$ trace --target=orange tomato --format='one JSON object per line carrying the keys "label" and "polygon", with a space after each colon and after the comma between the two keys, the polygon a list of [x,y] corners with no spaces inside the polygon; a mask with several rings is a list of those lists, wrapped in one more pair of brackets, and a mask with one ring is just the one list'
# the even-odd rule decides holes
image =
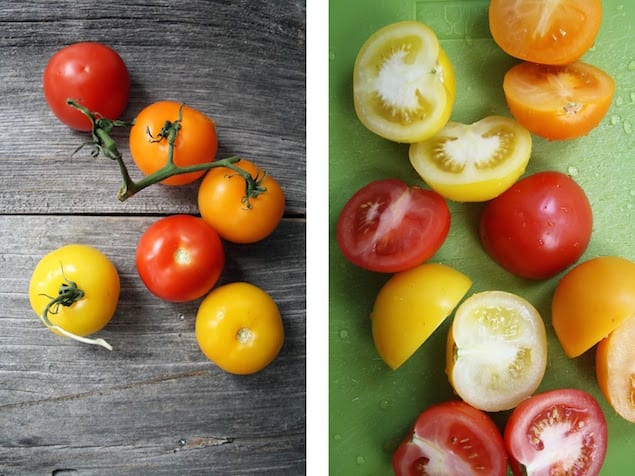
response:
{"label": "orange tomato", "polygon": [[[149,105],[138,114],[129,136],[130,151],[133,159],[138,167],[145,175],[149,175],[159,170],[168,163],[169,151],[169,140],[164,129],[167,120],[170,124],[181,123],[174,144],[173,161],[175,165],[181,167],[194,166],[214,161],[217,150],[217,136],[214,122],[201,112],[177,102],[171,101],[160,101]],[[205,170],[174,175],[160,182],[167,185],[182,185],[190,183],[196,180],[204,174]]]}
{"label": "orange tomato", "polygon": [[265,190],[254,196],[246,197],[246,180],[237,172],[227,167],[217,167],[210,170],[201,182],[198,193],[198,205],[202,218],[210,224],[219,234],[222,238],[235,243],[252,243],[263,239],[273,232],[283,217],[285,205],[285,196],[278,182],[270,175],[264,175],[263,171],[250,161],[242,159],[234,164],[248,173]]}
{"label": "orange tomato", "polygon": [[598,125],[610,107],[615,87],[613,79],[605,72],[591,65],[579,62],[561,66],[553,66],[524,62],[513,67],[506,73],[503,83],[504,92],[510,111],[515,118],[532,133],[551,140],[569,139],[585,135]]}
{"label": "orange tomato", "polygon": [[635,312],[635,263],[623,258],[611,256],[592,258],[572,268],[558,283],[552,299],[552,325],[566,355],[571,358],[576,357],[588,350],[611,333]]}
{"label": "orange tomato", "polygon": [[493,38],[503,51],[512,56],[528,61],[545,64],[565,64],[577,60],[593,45],[601,24],[602,10],[601,0],[554,0],[546,1],[524,0],[491,0],[489,8],[489,20],[490,30]]}
{"label": "orange tomato", "polygon": [[596,355],[596,372],[598,383],[606,399],[620,416],[631,422],[635,422],[635,348],[633,344],[635,340],[635,309],[632,315],[627,319],[606,338],[598,344]]}

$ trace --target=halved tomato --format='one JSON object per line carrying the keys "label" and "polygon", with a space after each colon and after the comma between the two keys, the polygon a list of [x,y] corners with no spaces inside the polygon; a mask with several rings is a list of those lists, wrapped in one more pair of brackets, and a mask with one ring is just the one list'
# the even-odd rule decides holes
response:
{"label": "halved tomato", "polygon": [[389,367],[396,371],[411,356],[451,313],[469,289],[472,283],[469,277],[449,266],[436,263],[427,263],[409,270],[397,273],[386,282],[377,295],[371,315],[373,340],[379,354]]}
{"label": "halved tomato", "polygon": [[461,401],[448,401],[430,407],[423,411],[416,420],[411,431],[393,455],[393,468],[396,476],[443,475],[455,475],[474,476],[478,475],[505,476],[507,468],[507,456],[502,436],[493,420],[485,413],[476,409]]}
{"label": "halved tomato", "polygon": [[545,64],[565,64],[577,60],[593,45],[601,24],[602,10],[601,0],[551,0],[547,1],[525,0],[491,0],[489,8],[489,25],[494,41],[509,55],[528,61]]}
{"label": "halved tomato", "polygon": [[389,273],[402,271],[420,264],[433,256],[446,239],[450,226],[450,212],[445,200],[436,192],[415,187],[410,187],[403,181],[396,179],[385,179],[369,183],[354,194],[345,205],[340,214],[337,225],[337,241],[344,256],[355,265],[372,271]]}
{"label": "halved tomato", "polygon": [[598,344],[596,355],[596,371],[598,383],[606,399],[620,416],[631,422],[635,422],[635,345],[635,308],[633,314],[608,336]]}
{"label": "halved tomato", "polygon": [[457,122],[448,122],[445,127],[429,139],[411,145],[409,151],[410,162],[422,179],[433,189],[448,199],[463,202],[472,202],[485,201],[496,197],[512,185],[524,172],[530,157],[532,142],[530,133],[515,120],[501,116],[489,116],[468,126]]}
{"label": "halved tomato", "polygon": [[419,141],[431,136],[444,126],[449,119],[454,102],[456,86],[453,68],[449,59],[441,47],[434,31],[422,23],[415,21],[402,21],[385,26],[369,37],[360,49],[354,65],[353,84],[354,107],[360,121],[369,129],[380,136],[393,141],[408,143]]}
{"label": "halved tomato", "polygon": [[577,265],[568,271],[557,284],[552,300],[552,325],[566,355],[571,358],[581,355],[611,333],[635,312],[635,263],[624,258],[612,256],[604,256],[591,259]]}
{"label": "halved tomato", "polygon": [[458,307],[448,336],[446,363],[449,380],[455,391],[464,401],[481,410],[494,412],[511,409],[534,392],[541,382],[546,369],[547,355],[546,335],[543,321],[539,313],[528,301],[514,294],[501,291],[484,291],[471,296]]}
{"label": "halved tomato", "polygon": [[551,66],[525,62],[512,67],[505,75],[503,83],[504,92],[511,114],[532,133],[551,140],[569,139],[586,135],[600,123],[610,107],[615,87],[613,79],[605,72],[594,66],[580,62],[559,66]]}
{"label": "halved tomato", "polygon": [[595,399],[587,393],[576,389],[558,389],[534,395],[517,406],[509,417],[505,428],[504,437],[510,460],[510,465],[515,476],[537,476],[560,475],[593,476],[598,475],[605,459],[607,443],[607,424],[601,409]]}

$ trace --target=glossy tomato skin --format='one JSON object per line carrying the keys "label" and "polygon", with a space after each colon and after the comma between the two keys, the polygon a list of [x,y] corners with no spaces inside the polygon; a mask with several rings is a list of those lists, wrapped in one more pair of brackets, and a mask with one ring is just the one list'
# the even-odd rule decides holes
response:
{"label": "glossy tomato skin", "polygon": [[[175,122],[179,120],[179,111],[182,111],[180,127],[175,143],[173,155],[174,164],[181,167],[197,165],[212,162],[215,158],[218,145],[216,129],[214,121],[198,110],[174,101],[158,101],[147,106],[136,116],[134,124],[130,131],[129,140],[130,151],[133,159],[138,168],[146,175],[150,175],[165,166],[168,160],[169,144],[167,138],[160,138],[160,133],[166,121]],[[204,174],[205,170],[174,175],[160,182],[164,184],[178,186],[194,182]]]}
{"label": "glossy tomato skin", "polygon": [[[201,182],[197,198],[199,210],[203,219],[212,225],[223,239],[236,243],[253,243],[268,237],[276,228],[284,215],[285,201],[284,192],[276,180],[270,175],[266,175],[259,184],[267,190],[245,201],[245,180],[236,172],[223,166],[209,170]],[[242,159],[235,165],[248,172],[254,179],[260,179],[264,172],[252,162]]]}
{"label": "glossy tomato skin", "polygon": [[496,425],[487,414],[461,401],[447,401],[429,407],[419,415],[410,432],[393,455],[393,468],[396,476],[415,476],[427,474],[472,475],[486,474],[490,476],[505,476],[507,469],[507,457],[503,439]]}
{"label": "glossy tomato skin", "polygon": [[29,287],[29,297],[32,308],[40,316],[53,297],[57,296],[61,285],[69,281],[75,282],[78,288],[84,293],[83,297],[69,306],[59,306],[56,312],[48,312],[48,318],[52,324],[78,336],[86,336],[101,330],[112,319],[117,307],[120,291],[120,281],[118,273],[114,265],[105,254],[91,246],[80,244],[69,244],[52,251],[39,261],[32,274]]}
{"label": "glossy tomato skin", "polygon": [[202,301],[197,312],[195,332],[200,349],[207,357],[226,372],[240,375],[253,374],[263,369],[273,361],[281,350],[284,340],[284,331],[282,319],[277,305],[271,296],[259,287],[245,282],[233,282],[214,289]]}
{"label": "glossy tomato skin", "polygon": [[140,277],[148,289],[155,295],[164,300],[174,302],[183,302],[195,300],[209,292],[219,279],[224,265],[225,256],[221,239],[213,228],[201,218],[188,215],[174,215],[158,220],[145,230],[138,243],[136,254],[136,266]]}
{"label": "glossy tomato skin", "polygon": [[504,434],[505,445],[510,459],[510,465],[515,476],[548,476],[554,474],[573,474],[583,476],[595,476],[599,474],[605,458],[607,445],[607,424],[603,413],[598,403],[589,393],[576,389],[557,389],[534,395],[518,405],[511,414],[506,424]]}
{"label": "glossy tomato skin", "polygon": [[520,277],[537,280],[550,277],[562,271],[577,261],[586,249],[591,237],[593,221],[591,206],[583,189],[567,175],[553,171],[546,171],[537,173],[520,180],[505,192],[488,203],[482,212],[479,232],[482,245],[489,255],[506,270]]}
{"label": "glossy tomato skin", "polygon": [[422,263],[432,257],[445,241],[450,227],[450,212],[444,197],[433,191],[409,186],[403,181],[396,179],[385,179],[372,182],[363,187],[352,196],[342,209],[337,224],[337,240],[341,251],[350,262],[367,270],[388,273],[403,271]]}
{"label": "glossy tomato skin", "polygon": [[45,68],[43,76],[43,86],[45,98],[51,110],[60,121],[72,128],[83,131],[91,131],[91,123],[85,115],[65,102],[69,97],[90,110],[108,119],[118,119],[127,106],[130,88],[130,79],[128,69],[119,54],[104,44],[92,42],[82,42],[69,45],[56,52],[50,59]]}

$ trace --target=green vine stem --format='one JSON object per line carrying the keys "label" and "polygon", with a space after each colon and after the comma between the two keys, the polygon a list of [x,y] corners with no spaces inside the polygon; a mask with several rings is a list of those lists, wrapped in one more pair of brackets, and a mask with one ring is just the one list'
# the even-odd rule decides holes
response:
{"label": "green vine stem", "polygon": [[176,139],[181,128],[183,104],[179,109],[179,116],[175,121],[166,120],[161,130],[154,136],[148,130],[149,140],[153,142],[159,142],[164,140],[168,141],[168,154],[165,165],[155,172],[137,181],[132,179],[114,140],[110,134],[115,127],[130,127],[135,123],[117,120],[110,120],[99,116],[75,101],[69,98],[66,103],[79,110],[88,117],[92,125],[91,140],[83,143],[75,150],[73,155],[86,146],[92,146],[91,156],[96,157],[101,154],[117,162],[122,176],[123,182],[117,196],[120,201],[124,201],[149,186],[162,181],[174,175],[189,173],[219,167],[225,167],[239,174],[246,181],[244,201],[248,209],[251,207],[250,199],[256,197],[267,190],[262,184],[267,172],[255,177],[235,164],[240,161],[240,157],[234,156],[210,162],[189,166],[182,167],[175,164],[173,158]]}
{"label": "green vine stem", "polygon": [[93,345],[98,345],[112,351],[112,346],[103,339],[99,338],[94,339],[76,335],[51,322],[48,317],[49,313],[54,315],[58,313],[60,306],[69,307],[84,297],[84,292],[79,288],[75,282],[64,278],[66,280],[60,286],[57,297],[45,296],[51,299],[39,316],[41,320],[48,329],[80,342]]}

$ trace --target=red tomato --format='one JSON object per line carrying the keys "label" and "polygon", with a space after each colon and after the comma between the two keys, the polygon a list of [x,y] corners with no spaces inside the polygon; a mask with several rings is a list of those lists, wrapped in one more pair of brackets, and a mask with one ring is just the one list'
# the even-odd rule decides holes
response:
{"label": "red tomato", "polygon": [[122,58],[111,48],[100,43],[83,42],[70,45],[61,49],[52,56],[44,70],[43,79],[44,95],[51,110],[60,121],[72,128],[83,131],[91,131],[91,123],[83,113],[66,103],[67,98],[72,99],[97,114],[108,119],[117,119],[127,106],[130,88],[129,72]]}
{"label": "red tomato", "polygon": [[203,296],[216,284],[224,265],[224,253],[221,240],[215,230],[206,222],[200,218],[187,215],[173,215],[159,220],[153,224],[144,232],[137,246],[136,259],[137,270],[146,287],[156,296],[167,301],[178,302],[192,301]]}
{"label": "red tomato", "polygon": [[519,181],[505,192],[488,203],[483,210],[480,221],[480,239],[487,253],[505,269],[518,276],[530,279],[544,279],[554,275],[576,262],[584,252],[590,240],[593,222],[591,206],[582,188],[567,175],[552,171],[544,171],[527,177]]}
{"label": "red tomato", "polygon": [[605,418],[600,407],[594,398],[587,393],[576,389],[558,389],[535,395],[520,403],[510,416],[505,428],[504,438],[510,459],[510,465],[514,475],[548,476],[555,474],[563,474],[581,476],[598,475],[605,458],[607,441],[607,427]]}
{"label": "red tomato", "polygon": [[413,476],[431,474],[463,475],[468,476],[474,475],[505,476],[507,468],[507,457],[503,439],[496,425],[487,414],[461,401],[448,401],[430,407],[422,412],[414,423],[412,430],[393,455],[393,467],[396,476]]}
{"label": "red tomato", "polygon": [[339,246],[344,256],[355,265],[373,271],[389,273],[401,271],[411,268],[429,259],[440,248],[448,234],[450,226],[450,213],[444,198],[436,192],[415,187],[410,187],[399,179],[386,179],[369,183],[354,194],[345,205],[340,214],[337,225],[337,238]]}

